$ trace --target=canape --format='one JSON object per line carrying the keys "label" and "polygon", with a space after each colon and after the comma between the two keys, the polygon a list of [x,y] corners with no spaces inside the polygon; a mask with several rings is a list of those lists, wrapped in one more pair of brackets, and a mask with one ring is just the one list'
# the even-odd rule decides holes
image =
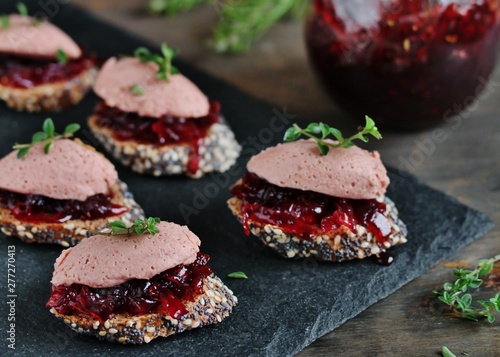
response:
{"label": "canape", "polygon": [[208,266],[209,256],[199,252],[200,239],[186,227],[167,222],[160,222],[154,231],[137,232],[135,227],[120,235],[98,235],[89,238],[75,247],[65,250],[56,261],[52,281],[51,297],[46,305],[55,316],[61,319],[72,329],[80,333],[94,336],[100,339],[115,342],[137,344],[148,343],[155,338],[168,336],[188,330],[220,322],[230,315],[238,300]]}
{"label": "canape", "polygon": [[3,16],[0,28],[0,97],[9,107],[21,111],[35,112],[44,111],[58,111],[76,104],[81,101],[87,91],[92,87],[97,71],[96,60],[92,57],[84,54],[78,45],[66,34],[56,26],[47,21],[43,21],[24,15],[11,14]]}
{"label": "canape", "polygon": [[[126,166],[130,166],[136,172],[159,176],[164,175],[185,174],[196,179],[209,172],[224,172],[235,163],[240,151],[240,147],[234,137],[233,133],[221,115],[219,103],[208,99],[195,84],[177,71],[165,72],[166,68],[171,68],[170,59],[165,56],[165,62],[150,62],[147,57],[110,58],[103,66],[96,80],[94,90],[102,100],[88,121],[89,127],[107,150]],[[159,54],[155,59],[162,58]]]}
{"label": "canape", "polygon": [[15,150],[0,160],[0,229],[5,235],[18,237],[25,242],[52,243],[68,247],[74,245],[91,235],[93,231],[97,231],[107,226],[109,217],[129,223],[144,216],[143,210],[135,201],[126,184],[120,181],[113,165],[101,154],[77,139],[72,140],[64,138],[54,139],[48,147],[47,141],[30,144],[29,151],[21,158],[20,151],[27,148]]}
{"label": "canape", "polygon": [[[356,146],[332,148],[323,156],[315,141],[311,139],[285,143],[268,148],[250,159],[247,165],[247,172],[231,189],[233,197],[228,200],[229,209],[242,222],[246,235],[251,233],[282,256],[287,258],[312,257],[322,261],[344,261],[378,255],[395,245],[406,242],[406,227],[398,217],[398,212],[394,204],[385,194],[389,181],[386,170],[380,159],[378,152],[369,152]],[[323,140],[321,146],[334,145],[335,141]]]}

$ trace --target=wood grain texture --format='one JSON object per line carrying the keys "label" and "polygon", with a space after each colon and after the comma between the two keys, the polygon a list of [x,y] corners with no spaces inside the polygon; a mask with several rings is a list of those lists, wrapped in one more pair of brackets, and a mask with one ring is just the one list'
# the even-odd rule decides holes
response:
{"label": "wood grain texture", "polygon": [[[289,112],[298,114],[298,121],[313,120],[334,123],[341,128],[353,130],[358,125],[340,112],[324,93],[314,77],[308,65],[303,43],[302,24],[292,21],[279,24],[255,46],[249,54],[242,56],[223,56],[210,53],[203,44],[217,18],[217,11],[209,5],[171,19],[146,15],[144,10],[145,0],[75,0],[71,3],[93,10],[100,17],[137,34],[155,43],[166,41],[172,46],[181,48],[181,57],[202,69],[237,86],[250,94],[268,101],[280,108],[286,106]],[[494,75],[491,97],[481,102],[460,124],[450,123],[439,128],[415,133],[384,132],[384,140],[368,146],[380,151],[385,162],[397,167],[404,166],[436,188],[456,197],[462,202],[486,213],[497,223],[497,227],[476,243],[463,249],[453,257],[452,261],[473,265],[477,260],[500,253],[500,135],[500,70]],[[449,267],[440,264],[427,273],[303,350],[298,356],[438,356],[442,345],[446,345],[459,356],[464,352],[469,352],[471,356],[500,356],[500,322],[490,325],[451,318],[432,296],[432,290],[452,278]],[[436,130],[443,130],[446,140],[429,144]],[[426,154],[421,148],[427,144]]]}

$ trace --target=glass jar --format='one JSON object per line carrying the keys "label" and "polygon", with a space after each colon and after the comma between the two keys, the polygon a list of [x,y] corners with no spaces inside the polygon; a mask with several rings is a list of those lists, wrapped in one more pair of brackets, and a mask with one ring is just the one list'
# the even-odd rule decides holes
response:
{"label": "glass jar", "polygon": [[306,22],[306,40],[310,60],[318,75],[332,96],[341,107],[363,121],[365,113],[374,118],[378,125],[400,129],[418,129],[437,124],[456,114],[472,103],[471,97],[476,97],[484,87],[495,66],[498,51],[500,22],[499,15],[499,0],[314,0],[314,10]]}

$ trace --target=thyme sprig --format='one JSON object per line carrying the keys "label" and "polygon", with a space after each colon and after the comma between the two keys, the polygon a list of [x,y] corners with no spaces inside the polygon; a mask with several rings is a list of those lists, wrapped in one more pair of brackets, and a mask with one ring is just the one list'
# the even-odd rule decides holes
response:
{"label": "thyme sprig", "polygon": [[[286,131],[284,137],[284,141],[289,142],[297,140],[302,136],[309,137],[317,142],[319,150],[322,155],[327,155],[330,148],[345,147],[349,147],[354,145],[353,141],[358,139],[364,142],[369,142],[368,134],[380,140],[382,137],[374,121],[369,117],[365,115],[366,123],[364,127],[359,127],[357,133],[345,139],[341,131],[324,123],[311,123],[304,129],[295,124]],[[329,137],[335,139],[337,143],[326,141]]]}
{"label": "thyme sprig", "polygon": [[159,230],[157,226],[161,221],[159,217],[150,217],[144,220],[138,219],[129,227],[122,221],[113,221],[109,223],[110,228],[111,226],[111,231],[110,235],[114,236],[119,235],[123,235],[128,236],[132,234],[142,235],[147,233],[153,235],[158,234]]}
{"label": "thyme sprig", "polygon": [[169,81],[171,75],[181,73],[176,67],[172,65],[172,61],[176,54],[177,54],[177,50],[169,47],[166,43],[162,43],[161,48],[161,55],[159,54],[153,53],[148,49],[144,47],[140,47],[135,50],[134,55],[137,58],[142,62],[152,62],[157,64],[159,68],[156,74],[157,77],[165,81]]}
{"label": "thyme sprig", "polygon": [[32,138],[32,142],[27,144],[20,144],[16,143],[13,147],[14,149],[18,150],[17,157],[19,159],[23,158],[29,151],[33,146],[41,143],[44,147],[44,152],[48,154],[52,145],[55,140],[72,137],[74,133],[80,129],[80,125],[76,123],[69,124],[65,128],[63,134],[58,134],[55,130],[54,122],[51,118],[47,118],[44,122],[42,127],[42,131],[34,133]]}
{"label": "thyme sprig", "polygon": [[213,30],[213,35],[209,42],[210,47],[217,52],[234,53],[247,52],[253,43],[260,38],[273,26],[280,20],[291,16],[298,18],[303,16],[311,4],[311,0],[195,0],[149,0],[148,6],[150,11],[154,13],[165,14],[169,16],[191,9],[204,4],[212,4],[219,16],[219,20]]}
{"label": "thyme sprig", "polygon": [[453,269],[453,273],[458,279],[454,282],[447,282],[443,284],[443,289],[434,291],[440,301],[448,305],[453,313],[458,317],[468,319],[475,321],[479,321],[479,319],[486,319],[489,323],[493,323],[496,319],[494,313],[500,311],[500,292],[488,300],[480,300],[476,302],[479,307],[472,306],[473,301],[472,296],[467,289],[478,289],[483,283],[481,277],[489,274],[493,270],[494,264],[500,260],[500,254],[492,258],[480,260],[474,270],[462,269]]}

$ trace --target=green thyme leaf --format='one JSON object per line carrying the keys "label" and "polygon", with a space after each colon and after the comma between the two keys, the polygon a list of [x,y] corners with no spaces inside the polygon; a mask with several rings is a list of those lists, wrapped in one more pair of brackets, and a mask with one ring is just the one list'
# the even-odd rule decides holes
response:
{"label": "green thyme leaf", "polygon": [[47,141],[44,146],[44,153],[47,154],[49,153],[51,146],[53,142],[52,140],[48,141]]}
{"label": "green thyme leaf", "polygon": [[365,131],[369,133],[369,134],[373,136],[377,139],[382,139],[382,137],[373,119],[372,120],[369,116],[365,116],[366,123],[365,126]]}
{"label": "green thyme leaf", "polygon": [[478,273],[479,276],[481,276],[489,274],[493,269],[494,264],[491,260],[485,259],[478,261],[478,266],[480,269]]}
{"label": "green thyme leaf", "polygon": [[145,232],[144,228],[142,224],[138,224],[138,222],[135,222],[133,226],[132,226],[135,232],[135,233],[139,235],[144,233]]}
{"label": "green thyme leaf", "polygon": [[328,154],[329,150],[329,146],[322,143],[318,143],[318,145],[320,152],[323,156],[326,156]]}
{"label": "green thyme leaf", "polygon": [[323,123],[319,123],[319,128],[322,135],[322,139],[326,138],[330,133],[330,127],[327,125]]}
{"label": "green thyme leaf", "polygon": [[121,229],[125,230],[128,229],[128,228],[124,222],[120,221],[111,221],[110,223],[109,221],[109,226],[113,228]]}
{"label": "green thyme leaf", "polygon": [[159,231],[157,227],[155,226],[160,222],[157,222],[157,218],[149,217],[147,220],[147,230],[150,234],[155,235]]}
{"label": "green thyme leaf", "polygon": [[25,147],[27,148],[22,148],[18,150],[17,157],[19,159],[23,158],[29,151],[29,148]]}
{"label": "green thyme leaf", "polygon": [[480,279],[477,279],[471,278],[470,282],[468,284],[469,287],[475,289],[479,288],[482,284],[484,282]]}
{"label": "green thyme leaf", "polygon": [[42,126],[43,131],[34,133],[32,137],[31,143],[25,144],[20,144],[16,143],[13,148],[18,150],[17,156],[19,159],[25,156],[34,145],[39,143],[43,145],[45,154],[48,154],[52,145],[55,140],[72,137],[74,133],[80,129],[80,125],[75,123],[67,125],[64,131],[64,134],[60,135],[55,131],[55,127],[54,123],[51,118],[46,118]]}
{"label": "green thyme leaf", "polygon": [[293,127],[288,128],[286,132],[285,131],[284,140],[286,142],[288,142],[297,140],[301,135],[301,133],[300,129],[295,128],[297,127],[291,126]]}
{"label": "green thyme leaf", "polygon": [[335,128],[332,128],[330,127],[329,131],[331,135],[333,135],[336,139],[336,140],[340,142],[343,138],[341,131]]}
{"label": "green thyme leaf", "polygon": [[44,141],[46,138],[47,140],[47,134],[44,132],[38,132],[34,134],[33,133],[32,142],[32,143],[36,143]]}
{"label": "green thyme leaf", "polygon": [[69,135],[74,133],[78,131],[81,127],[80,125],[76,123],[72,123],[72,124],[67,125],[64,131],[64,135]]}
{"label": "green thyme leaf", "polygon": [[[366,115],[366,122],[365,127],[358,128],[358,133],[347,138],[344,138],[340,130],[331,127],[324,123],[309,123],[305,129],[303,129],[296,124],[286,130],[284,137],[284,141],[287,142],[294,141],[303,136],[310,138],[316,141],[321,155],[327,155],[331,147],[349,147],[354,145],[352,141],[357,139],[366,142],[369,140],[368,134],[380,140],[382,137],[376,126],[374,121]],[[331,136],[338,142],[336,143],[325,140]]]}
{"label": "green thyme leaf", "polygon": [[143,62],[146,62],[148,57],[150,56],[150,50],[144,47],[138,47],[134,52],[134,56]]}
{"label": "green thyme leaf", "polygon": [[144,90],[142,86],[139,84],[135,84],[130,87],[130,92],[135,96],[139,96],[144,94]]}
{"label": "green thyme leaf", "polygon": [[23,2],[19,2],[16,4],[18,12],[21,16],[29,16],[28,8],[27,7]]}
{"label": "green thyme leaf", "polygon": [[8,15],[4,14],[0,17],[1,26],[4,28],[8,28],[10,25],[10,20]]}
{"label": "green thyme leaf", "polygon": [[55,133],[55,126],[52,119],[50,118],[46,118],[43,124],[43,130],[47,136],[49,138],[50,138],[54,137]]}
{"label": "green thyme leaf", "polygon": [[169,46],[165,43],[162,43],[161,46],[161,51],[164,57],[167,58],[172,58],[175,54],[175,50],[172,49],[168,47]]}
{"label": "green thyme leaf", "polygon": [[128,228],[122,221],[113,221],[109,223],[110,228],[111,226],[112,231],[112,235],[116,235],[122,233],[124,230],[125,232],[129,229]]}
{"label": "green thyme leaf", "polygon": [[61,64],[67,64],[69,60],[69,58],[67,54],[61,49],[59,48],[57,51],[56,55],[57,61]]}
{"label": "green thyme leaf", "polygon": [[443,357],[458,357],[450,351],[446,346],[442,346],[442,353]]}
{"label": "green thyme leaf", "polygon": [[313,134],[319,134],[321,131],[320,125],[317,123],[313,122],[309,124],[308,125],[305,130]]}
{"label": "green thyme leaf", "polygon": [[239,271],[238,272],[234,272],[227,275],[228,278],[241,279],[248,279],[247,275],[243,272]]}

